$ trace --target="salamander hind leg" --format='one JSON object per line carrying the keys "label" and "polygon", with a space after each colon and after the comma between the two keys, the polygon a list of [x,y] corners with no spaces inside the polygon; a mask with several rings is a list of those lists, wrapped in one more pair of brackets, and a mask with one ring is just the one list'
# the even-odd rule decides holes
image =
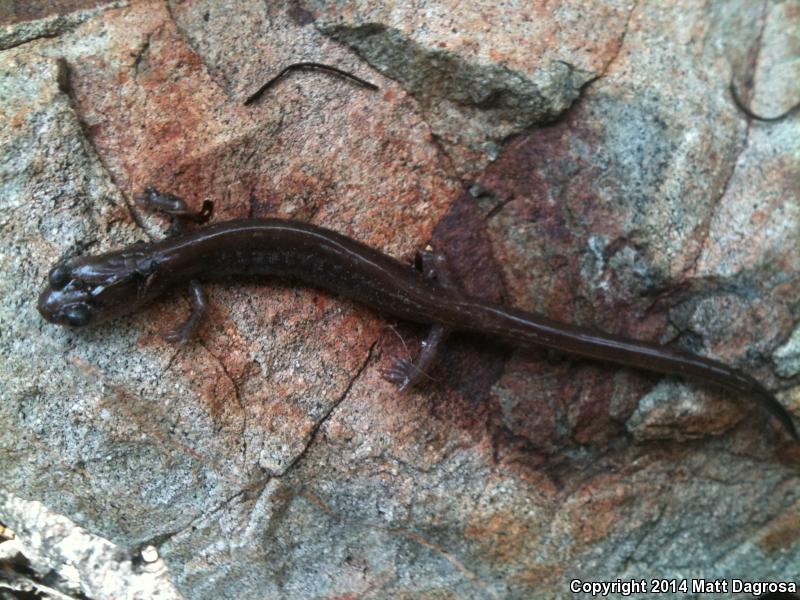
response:
{"label": "salamander hind leg", "polygon": [[460,294],[463,291],[457,281],[456,277],[452,271],[445,255],[435,251],[429,247],[424,250],[417,252],[415,258],[415,267],[422,272],[427,279],[435,280],[440,285],[449,290]]}
{"label": "salamander hind leg", "polygon": [[[434,324],[422,344],[422,349],[416,360],[395,357],[391,367],[381,372],[384,379],[398,386],[400,391],[418,384],[424,379],[429,377],[427,373],[437,357],[440,348],[450,334],[450,330],[441,324]],[[420,270],[426,278],[435,280],[443,287],[453,290],[460,290],[443,254],[437,253],[429,249],[417,253],[415,263],[416,268]]]}
{"label": "salamander hind leg", "polygon": [[207,310],[207,305],[204,293],[198,281],[192,280],[189,288],[192,306],[190,315],[185,322],[166,332],[163,336],[165,340],[182,345],[186,343],[197,331]]}
{"label": "salamander hind leg", "polygon": [[437,357],[439,349],[449,334],[448,330],[442,325],[437,324],[432,326],[428,335],[422,343],[422,350],[415,361],[404,358],[395,358],[391,367],[381,372],[384,379],[396,385],[400,391],[418,384],[424,379],[430,377],[426,374]]}

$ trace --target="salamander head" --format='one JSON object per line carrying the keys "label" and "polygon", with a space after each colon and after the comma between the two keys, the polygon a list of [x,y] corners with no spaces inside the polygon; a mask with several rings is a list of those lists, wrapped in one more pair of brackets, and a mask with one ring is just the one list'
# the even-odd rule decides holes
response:
{"label": "salamander head", "polygon": [[73,327],[83,327],[134,311],[151,296],[145,293],[149,285],[148,274],[137,268],[137,256],[124,252],[114,252],[97,256],[75,259],[58,264],[49,271],[47,285],[38,298],[38,310],[45,319],[56,324]]}

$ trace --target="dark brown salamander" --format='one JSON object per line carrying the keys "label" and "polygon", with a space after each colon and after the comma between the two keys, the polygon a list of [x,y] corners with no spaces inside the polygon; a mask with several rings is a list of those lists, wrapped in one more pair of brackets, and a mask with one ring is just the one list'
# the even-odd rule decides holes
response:
{"label": "dark brown salamander", "polygon": [[[652,343],[637,341],[552,320],[544,316],[486,302],[463,294],[451,279],[442,256],[431,253],[421,254],[421,272],[339,233],[297,221],[277,219],[250,219],[221,222],[187,233],[180,232],[159,242],[135,244],[123,250],[70,260],[54,267],[49,274],[49,283],[39,298],[38,309],[44,318],[56,324],[82,327],[135,311],[176,284],[189,284],[194,311],[186,322],[166,335],[172,341],[185,342],[198,327],[206,306],[198,280],[226,278],[239,275],[275,275],[295,279],[339,293],[384,313],[415,322],[434,325],[417,362],[399,361],[384,375],[402,388],[415,383],[433,361],[437,348],[451,330],[471,332],[522,347],[544,346],[595,359],[662,373],[679,375],[755,397],[797,439],[797,431],[789,413],[761,383],[742,372],[706,357],[676,352]],[[200,213],[190,213],[179,198],[150,188],[139,199],[172,215],[176,231],[183,220],[204,221],[211,213],[209,202]]]}

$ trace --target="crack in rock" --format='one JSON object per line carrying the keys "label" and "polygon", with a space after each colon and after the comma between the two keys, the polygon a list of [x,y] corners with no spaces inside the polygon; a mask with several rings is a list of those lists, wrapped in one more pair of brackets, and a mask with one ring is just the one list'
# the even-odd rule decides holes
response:
{"label": "crack in rock", "polygon": [[242,423],[239,430],[239,434],[241,445],[242,463],[246,465],[248,451],[248,447],[246,434],[248,429],[248,421],[247,408],[244,402],[239,384],[229,371],[225,363],[221,357],[212,352],[208,346],[202,339],[198,339],[199,345],[216,361],[226,378],[230,383],[232,387],[234,396],[239,410],[242,416]]}
{"label": "crack in rock", "polygon": [[370,362],[378,340],[375,340],[371,345],[363,362],[357,371],[351,379],[343,392],[337,400],[333,403],[329,409],[319,420],[314,427],[309,435],[308,440],[305,446],[289,464],[279,473],[272,474],[272,476],[277,478],[285,476],[290,470],[298,464],[307,453],[314,443],[320,429],[338,407],[348,396],[354,384],[360,377]]}
{"label": "crack in rock", "polygon": [[606,76],[613,65],[621,54],[624,47],[633,15],[639,9],[639,0],[637,0],[632,5],[627,14],[623,30],[618,39],[619,41],[618,47],[614,53],[606,63],[601,72],[597,77],[598,79]]}

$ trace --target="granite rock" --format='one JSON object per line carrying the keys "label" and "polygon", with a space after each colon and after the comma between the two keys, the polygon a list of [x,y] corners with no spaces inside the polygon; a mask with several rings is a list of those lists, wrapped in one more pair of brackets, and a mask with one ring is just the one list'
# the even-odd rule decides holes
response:
{"label": "granite rock", "polygon": [[[526,9],[494,3],[286,3],[143,0],[7,19],[0,60],[0,427],[1,519],[22,537],[38,535],[14,503],[36,501],[125,550],[155,546],[185,598],[447,597],[488,598],[571,597],[569,581],[666,578],[793,580],[800,550],[800,450],[749,400],[687,382],[541,351],[513,351],[465,336],[455,337],[425,385],[401,394],[379,376],[394,356],[416,353],[424,332],[323,291],[277,280],[206,285],[211,309],[195,343],[173,348],[160,335],[189,312],[186,294],[179,289],[137,314],[85,331],[64,330],[41,320],[34,304],[50,266],[64,256],[102,251],[163,236],[164,223],[131,201],[146,184],[184,196],[193,208],[212,198],[218,219],[267,215],[301,219],[340,231],[404,261],[429,242],[445,250],[468,292],[558,318],[719,358],[760,378],[799,417],[800,383],[793,361],[800,310],[800,128],[796,115],[773,123],[749,119],[730,97],[731,80],[750,111],[768,117],[797,105],[799,2],[541,2]],[[290,71],[249,106],[244,100],[294,62],[330,63],[380,86],[377,93],[325,72]]]}

